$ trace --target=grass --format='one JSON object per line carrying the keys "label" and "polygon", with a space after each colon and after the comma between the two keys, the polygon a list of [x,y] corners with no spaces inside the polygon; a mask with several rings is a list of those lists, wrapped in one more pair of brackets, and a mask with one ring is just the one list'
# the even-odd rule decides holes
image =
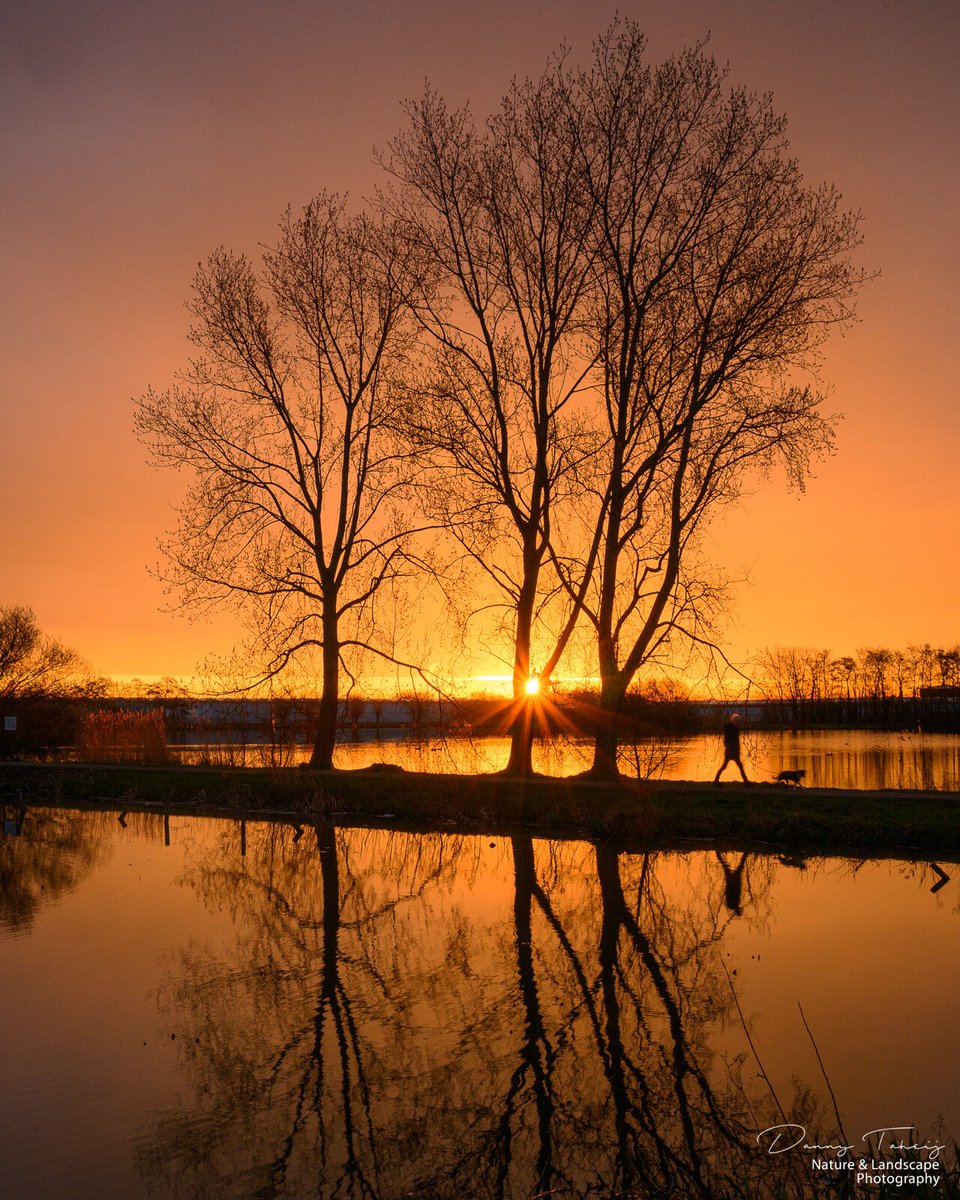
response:
{"label": "grass", "polygon": [[459,776],[371,770],[322,772],[299,768],[158,767],[125,765],[0,763],[0,797],[3,801],[126,810],[160,810],[261,819],[309,820],[332,817],[342,824],[359,823],[420,830],[433,829],[481,833],[524,831],[551,837],[612,838],[628,846],[683,848],[698,844],[871,855],[880,853],[960,861],[960,794],[940,792],[863,791],[679,782],[613,783],[539,777],[521,781],[490,775]]}

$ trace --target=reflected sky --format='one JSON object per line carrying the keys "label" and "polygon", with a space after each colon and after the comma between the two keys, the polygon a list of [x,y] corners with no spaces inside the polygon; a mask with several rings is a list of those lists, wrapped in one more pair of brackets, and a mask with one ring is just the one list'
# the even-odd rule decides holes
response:
{"label": "reflected sky", "polygon": [[[5,1131],[0,1167],[16,1196],[212,1196],[454,1196],[605,1195],[630,1187],[642,1194],[713,1195],[749,1178],[753,1195],[818,1194],[804,1155],[769,1156],[757,1149],[756,1133],[784,1117],[836,1139],[839,1128],[823,1069],[836,1098],[846,1143],[881,1125],[912,1123],[933,1141],[938,1120],[960,1129],[950,1035],[955,1027],[960,874],[941,887],[928,864],[710,852],[626,855],[611,845],[264,824],[159,817],[70,814],[89,866],[62,889],[41,884],[30,922],[0,927],[0,1115]],[[24,878],[47,880],[65,852],[62,812],[28,809],[21,834],[2,843],[2,896],[20,893]]]}

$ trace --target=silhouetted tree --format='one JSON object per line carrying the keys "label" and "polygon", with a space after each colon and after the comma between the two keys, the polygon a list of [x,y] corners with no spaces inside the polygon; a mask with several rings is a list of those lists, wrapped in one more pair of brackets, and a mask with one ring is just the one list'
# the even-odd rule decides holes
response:
{"label": "silhouetted tree", "polygon": [[[812,371],[827,331],[848,319],[860,276],[849,259],[860,240],[856,215],[843,212],[833,188],[810,189],[785,151],[785,120],[764,100],[728,86],[725,72],[698,47],[654,69],[644,63],[644,40],[634,25],[616,23],[597,44],[592,69],[576,73],[557,57],[537,83],[515,84],[482,132],[466,110],[451,113],[431,90],[409,110],[411,127],[393,142],[384,162],[401,185],[391,203],[434,266],[439,290],[419,311],[435,345],[413,431],[441,471],[461,481],[445,511],[459,538],[506,598],[512,638],[516,722],[509,770],[530,770],[530,721],[521,718],[529,675],[551,676],[582,608],[595,631],[602,691],[593,771],[614,773],[626,690],[645,662],[681,641],[705,642],[717,594],[696,562],[698,536],[711,515],[738,495],[744,475],[784,463],[795,482],[802,483],[809,456],[830,446],[831,424],[820,412],[819,392],[797,382],[800,371]],[[569,606],[562,616],[552,603],[561,586]],[[538,630],[542,660],[533,672],[531,654]]]}
{"label": "silhouetted tree", "polygon": [[391,431],[396,405],[394,381],[411,337],[408,300],[416,273],[409,245],[392,228],[363,215],[348,217],[340,199],[321,195],[297,217],[287,211],[276,247],[265,250],[259,275],[245,258],[219,248],[198,270],[193,287],[191,340],[200,353],[171,390],[142,396],[138,406],[137,430],[159,463],[190,470],[193,482],[180,511],[180,526],[165,549],[172,565],[172,581],[189,605],[236,603],[252,621],[255,647],[271,678],[305,651],[320,652],[322,683],[312,765],[332,767],[341,668],[347,655],[362,651],[393,657],[380,612],[407,568],[413,520],[404,500],[409,479],[408,463]]}
{"label": "silhouetted tree", "polygon": [[556,591],[556,580],[544,579],[551,533],[559,519],[557,506],[571,486],[572,470],[585,448],[578,421],[567,412],[586,371],[581,345],[582,301],[591,283],[589,245],[595,204],[584,189],[577,142],[569,127],[569,71],[556,58],[538,81],[514,82],[496,114],[480,129],[467,109],[451,111],[429,87],[419,102],[408,105],[409,128],[393,140],[383,162],[399,184],[389,202],[434,268],[435,295],[422,298],[419,313],[429,344],[410,422],[411,432],[429,457],[442,483],[433,493],[441,515],[467,556],[478,565],[504,610],[503,631],[512,649],[514,712],[508,773],[525,773],[531,770],[532,723],[529,719],[527,685],[532,675],[549,674],[533,658],[535,648],[545,658],[568,637],[572,613],[552,628],[545,619],[545,606]]}
{"label": "silhouetted tree", "polygon": [[857,671],[853,660],[829,661],[829,651],[797,647],[784,647],[778,646],[761,652],[757,657],[756,663],[764,693],[777,702],[779,719],[797,721],[816,716],[817,708],[845,679],[849,680]]}
{"label": "silhouetted tree", "polygon": [[0,608],[0,697],[34,698],[75,692],[84,664],[76,652],[42,632],[31,608],[19,605]]}
{"label": "silhouetted tree", "polygon": [[[782,462],[795,482],[802,483],[809,456],[830,446],[831,422],[820,413],[821,394],[797,383],[800,372],[813,370],[828,330],[847,320],[861,275],[850,262],[860,239],[857,215],[843,212],[834,188],[806,186],[797,163],[786,156],[785,122],[768,100],[728,86],[725,71],[698,47],[652,69],[643,61],[644,40],[634,24],[613,27],[598,43],[593,68],[578,78],[575,94],[582,169],[594,207],[590,230],[597,281],[593,335],[602,374],[603,452],[592,465],[601,551],[585,610],[596,632],[602,711],[592,771],[615,774],[619,723],[626,689],[644,663],[680,642],[707,642],[715,594],[697,561],[698,537],[707,521],[739,494],[745,472],[764,472]],[[567,563],[568,588],[574,596],[584,567]]]}
{"label": "silhouetted tree", "polygon": [[[934,649],[930,644],[894,650],[883,647],[861,648],[854,654],[831,659],[829,651],[794,647],[773,647],[758,653],[754,663],[762,694],[775,705],[777,718],[782,722],[826,719],[907,729],[925,721],[932,715],[924,709],[924,691],[949,686],[960,677],[955,665],[960,659],[959,650]],[[951,718],[948,695],[947,708],[934,714],[938,720]]]}
{"label": "silhouetted tree", "polygon": [[936,659],[939,676],[939,682],[941,686],[960,686],[960,646],[956,646],[950,649],[937,649],[936,654]]}
{"label": "silhouetted tree", "polygon": [[0,730],[0,753],[44,754],[51,749],[70,745],[74,740],[82,713],[82,698],[99,694],[105,681],[88,679],[88,667],[75,651],[42,632],[31,608],[18,605],[0,608],[0,698],[3,702],[3,716],[16,717],[16,731]]}

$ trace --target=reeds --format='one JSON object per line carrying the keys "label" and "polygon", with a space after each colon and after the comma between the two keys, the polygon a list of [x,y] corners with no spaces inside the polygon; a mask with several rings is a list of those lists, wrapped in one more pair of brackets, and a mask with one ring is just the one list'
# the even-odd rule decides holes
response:
{"label": "reeds", "polygon": [[77,745],[77,755],[82,761],[159,765],[169,761],[163,712],[158,709],[146,711],[101,709],[88,714],[81,727]]}

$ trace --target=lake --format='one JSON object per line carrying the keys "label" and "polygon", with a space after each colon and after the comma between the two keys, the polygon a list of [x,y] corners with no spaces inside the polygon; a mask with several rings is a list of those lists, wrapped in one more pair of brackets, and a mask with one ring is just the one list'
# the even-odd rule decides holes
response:
{"label": "lake", "polygon": [[[606,843],[449,835],[145,815],[29,809],[16,821],[8,807],[0,849],[0,1180],[16,1200],[366,1196],[368,1200],[639,1196],[822,1196],[845,1169],[802,1145],[845,1145],[869,1163],[908,1158],[935,1173],[960,1127],[956,1038],[960,932],[960,870],[946,863],[947,883],[926,863],[710,852],[627,854]],[[893,1154],[895,1139],[923,1148]]]}
{"label": "lake", "polygon": [[[742,737],[743,760],[751,778],[770,782],[782,769],[804,769],[806,786],[870,789],[960,790],[960,735],[858,730],[748,731]],[[507,763],[510,741],[504,737],[414,738],[409,731],[397,730],[395,736],[340,742],[334,759],[345,770],[381,762],[395,763],[413,771],[469,773],[500,771]],[[703,734],[681,740],[649,739],[625,750],[620,764],[625,773],[667,779],[697,780],[712,779],[722,760],[722,745],[717,735]],[[207,761],[220,765],[294,765],[309,760],[309,748],[302,745],[224,744],[173,748],[175,756],[185,762]],[[582,738],[561,738],[534,743],[534,769],[548,775],[572,775],[587,769],[592,759],[592,743]],[[740,779],[735,767],[728,767],[724,777],[731,781]]]}

